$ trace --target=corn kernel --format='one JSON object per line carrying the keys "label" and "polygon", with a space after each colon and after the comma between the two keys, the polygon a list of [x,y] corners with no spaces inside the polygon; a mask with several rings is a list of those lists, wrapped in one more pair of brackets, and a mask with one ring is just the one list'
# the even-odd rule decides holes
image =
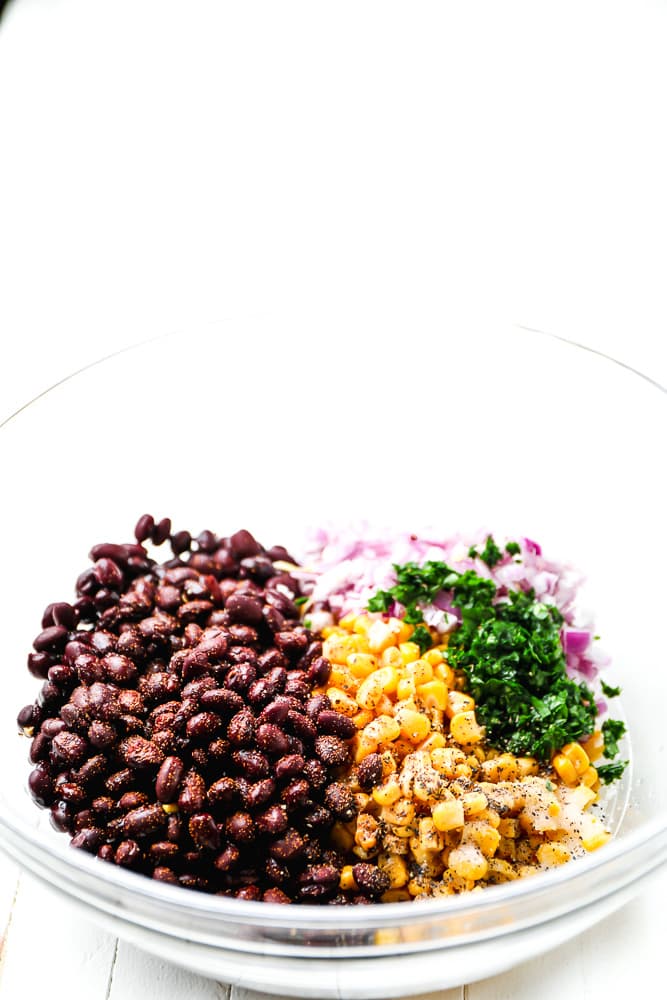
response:
{"label": "corn kernel", "polygon": [[581,776],[589,766],[590,761],[586,752],[579,742],[570,742],[561,748],[561,752],[572,764],[578,777]]}
{"label": "corn kernel", "polygon": [[379,658],[379,665],[382,667],[390,667],[396,670],[402,670],[404,665],[402,657],[397,647],[395,646],[390,646],[384,649]]}
{"label": "corn kernel", "polygon": [[409,879],[408,869],[406,863],[401,856],[393,855],[381,855],[378,859],[378,867],[390,878],[390,889],[394,890],[403,888],[407,883]]}
{"label": "corn kernel", "polygon": [[447,689],[443,681],[438,679],[433,679],[416,687],[416,693],[419,700],[427,709],[434,708],[442,712],[446,710],[448,702],[447,699]]}
{"label": "corn kernel", "polygon": [[370,653],[354,652],[347,655],[346,663],[352,675],[358,678],[363,679],[377,669],[378,663],[377,658]]}
{"label": "corn kernel", "polygon": [[395,741],[402,732],[402,728],[398,720],[390,716],[384,715],[379,715],[363,729],[362,735],[370,741],[375,741],[376,744]]}
{"label": "corn kernel", "polygon": [[474,710],[460,711],[450,718],[450,734],[455,741],[462,744],[469,744],[478,742],[482,739],[484,734],[482,729],[477,722]]}
{"label": "corn kernel", "polygon": [[408,641],[400,644],[398,647],[402,660],[402,664],[406,665],[415,661],[420,657],[420,648],[418,644],[413,642]]}
{"label": "corn kernel", "polygon": [[406,667],[407,676],[413,677],[416,687],[426,683],[433,679],[433,668],[428,662],[420,658],[408,664]]}
{"label": "corn kernel", "polygon": [[588,757],[590,762],[593,763],[601,758],[604,752],[604,738],[601,730],[595,730],[587,740],[582,742],[582,746]]}
{"label": "corn kernel", "polygon": [[598,774],[596,768],[590,765],[581,776],[581,783],[588,787],[593,788],[598,784]]}
{"label": "corn kernel", "polygon": [[327,659],[333,664],[345,665],[347,661],[347,656],[352,653],[358,651],[358,637],[350,635],[343,634],[341,635],[332,635],[328,638],[324,640],[322,654]]}
{"label": "corn kernel", "polygon": [[577,784],[578,780],[577,772],[573,763],[563,753],[557,753],[551,762],[558,775],[565,784],[569,785],[573,785]]}
{"label": "corn kernel", "polygon": [[363,709],[373,710],[384,693],[383,688],[382,677],[378,677],[379,671],[375,671],[361,682],[356,693],[356,700],[358,705]]}
{"label": "corn kernel", "polygon": [[356,748],[354,754],[354,758],[355,762],[359,763],[367,756],[377,751],[377,742],[364,735],[364,731],[362,731],[357,738]]}
{"label": "corn kernel", "polygon": [[443,655],[441,651],[437,649],[431,649],[422,654],[422,658],[434,668],[443,663]]}
{"label": "corn kernel", "polygon": [[341,890],[357,890],[358,888],[353,872],[353,865],[345,865],[341,870],[339,884]]}
{"label": "corn kernel", "polygon": [[460,800],[453,799],[437,803],[432,810],[432,815],[433,821],[437,829],[442,832],[457,829],[464,825],[464,813],[463,806]]}
{"label": "corn kernel", "polygon": [[329,685],[339,689],[351,696],[355,694],[359,685],[359,680],[350,671],[347,666],[339,665],[333,665],[329,678]]}
{"label": "corn kernel", "polygon": [[372,816],[366,813],[361,813],[357,819],[357,824],[355,834],[355,843],[366,850],[371,850],[377,845],[379,825],[376,819]]}
{"label": "corn kernel", "polygon": [[436,664],[434,668],[434,674],[436,678],[443,680],[443,681],[449,689],[453,688],[455,681],[455,676],[453,671],[447,663],[443,662],[442,663]]}
{"label": "corn kernel", "polygon": [[439,772],[448,778],[453,778],[455,774],[455,770],[456,766],[465,760],[465,756],[461,750],[457,748],[437,747],[430,751],[432,766]]}
{"label": "corn kernel", "polygon": [[357,634],[366,635],[374,619],[367,613],[361,613],[356,616],[351,630]]}
{"label": "corn kernel", "polygon": [[399,619],[400,626],[396,634],[396,639],[399,644],[408,641],[413,634],[414,630],[414,626],[406,622],[402,619]]}
{"label": "corn kernel", "polygon": [[501,837],[497,830],[487,823],[483,821],[479,821],[475,820],[465,825],[461,843],[474,843],[487,858],[494,855],[501,841]]}
{"label": "corn kernel", "polygon": [[446,744],[446,740],[442,733],[438,732],[431,732],[427,738],[418,745],[420,750],[422,750],[430,752],[434,750],[444,748]]}
{"label": "corn kernel", "polygon": [[453,690],[449,690],[447,698],[447,706],[445,710],[446,714],[450,719],[455,715],[461,712],[470,711],[474,709],[475,705],[474,700],[471,696],[459,691]]}
{"label": "corn kernel", "polygon": [[[369,710],[359,710],[356,714],[351,717],[354,722],[356,727],[360,730],[374,720],[374,713]],[[358,707],[355,701],[355,707],[358,708]]]}
{"label": "corn kernel", "polygon": [[[409,892],[404,889],[388,889],[380,898],[382,903],[404,902],[410,901],[412,897]],[[400,940],[400,931],[394,928],[378,929],[375,935],[375,939],[378,944],[393,944]]]}
{"label": "corn kernel", "polygon": [[485,810],[488,804],[487,796],[482,791],[472,791],[464,793],[461,797],[461,800],[466,818],[472,816]]}
{"label": "corn kernel", "polygon": [[572,857],[571,852],[561,845],[556,842],[547,842],[539,845],[536,852],[538,860],[541,865],[548,867],[556,866],[570,861]]}
{"label": "corn kernel", "polygon": [[418,841],[424,851],[442,851],[444,848],[444,841],[432,818],[430,817],[422,817],[419,821]]}
{"label": "corn kernel", "polygon": [[520,827],[517,818],[501,818],[498,827],[499,834],[503,837],[514,839],[518,838],[520,835]]}
{"label": "corn kernel", "polygon": [[340,629],[344,629],[347,631],[352,631],[358,616],[356,612],[349,612],[340,618],[338,624]]}
{"label": "corn kernel", "polygon": [[605,829],[603,823],[598,817],[587,814],[585,814],[581,838],[583,847],[588,851],[592,851],[597,849],[607,843],[611,836],[610,832]]}
{"label": "corn kernel", "polygon": [[399,725],[400,733],[408,740],[412,743],[418,743],[425,739],[429,734],[431,730],[430,721],[426,716],[414,710],[407,708],[402,708],[397,711],[396,716],[396,720]]}
{"label": "corn kernel", "polygon": [[372,797],[377,804],[384,807],[392,804],[401,798],[402,791],[399,783],[394,775],[390,775],[383,783],[375,788],[372,793]]}
{"label": "corn kernel", "polygon": [[450,851],[448,862],[450,870],[459,877],[476,881],[484,878],[488,871],[488,860],[474,844],[465,844]]}
{"label": "corn kernel", "polygon": [[389,646],[395,644],[396,630],[392,627],[391,623],[378,619],[373,622],[369,629],[367,634],[369,649],[371,653],[380,653]]}
{"label": "corn kernel", "polygon": [[399,701],[402,701],[414,697],[416,693],[416,686],[413,678],[411,677],[404,676],[399,679],[396,690],[396,696]]}
{"label": "corn kernel", "polygon": [[391,804],[383,807],[381,813],[381,820],[395,827],[408,827],[413,821],[415,814],[415,809],[412,803],[407,799],[403,798],[399,798]]}
{"label": "corn kernel", "polygon": [[341,714],[351,717],[355,716],[358,712],[358,706],[355,700],[339,688],[333,687],[329,687],[326,692],[331,702],[332,707]]}

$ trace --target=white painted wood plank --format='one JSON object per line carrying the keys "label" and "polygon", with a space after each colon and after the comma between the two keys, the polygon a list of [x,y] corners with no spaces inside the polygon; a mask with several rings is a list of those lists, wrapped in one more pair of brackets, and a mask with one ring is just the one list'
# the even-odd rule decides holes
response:
{"label": "white painted wood plank", "polygon": [[76,910],[48,892],[26,875],[22,875],[7,936],[0,978],[0,997],[4,1000],[23,1000],[27,997],[46,997],[54,995],[54,976],[59,975],[60,985],[66,983],[68,1000],[105,1000],[115,948],[115,938],[98,928]]}
{"label": "white painted wood plank", "polygon": [[539,958],[525,963],[504,974],[466,987],[466,1000],[535,1000],[536,995],[542,1000],[627,1000],[634,996],[664,996],[664,922],[661,918],[667,893],[667,871],[654,876],[652,885],[639,897],[582,935]]}
{"label": "white painted wood plank", "polygon": [[[148,954],[125,942],[119,942],[108,994],[106,998],[102,995],[99,1000],[185,1000],[229,1000],[229,987],[189,972]],[[89,1000],[98,1000],[96,996]]]}

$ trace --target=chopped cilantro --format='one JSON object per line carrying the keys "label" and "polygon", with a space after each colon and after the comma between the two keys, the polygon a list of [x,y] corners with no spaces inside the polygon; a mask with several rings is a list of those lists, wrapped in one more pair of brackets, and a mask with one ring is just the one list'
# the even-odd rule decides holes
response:
{"label": "chopped cilantro", "polygon": [[604,755],[610,759],[615,757],[619,753],[618,741],[622,738],[626,731],[625,723],[620,720],[608,719],[603,723],[601,728],[604,739]]}
{"label": "chopped cilantro", "polygon": [[552,791],[555,789],[555,785],[548,778],[545,783],[545,786],[548,791]]}
{"label": "chopped cilantro", "polygon": [[469,558],[480,558],[490,569],[502,560],[503,554],[496,544],[492,536],[488,535],[486,541],[485,546],[480,554],[473,545],[468,551]]}
{"label": "chopped cilantro", "polygon": [[388,591],[378,591],[369,601],[367,606],[368,610],[375,612],[384,612],[388,611],[394,599]]}
{"label": "chopped cilantro", "polygon": [[[422,608],[430,603],[443,590],[451,593],[450,602],[461,612],[461,624],[451,633],[448,649],[448,663],[463,672],[467,689],[475,699],[480,723],[485,726],[489,743],[520,755],[532,755],[542,761],[548,760],[553,752],[568,742],[585,738],[593,732],[597,711],[593,693],[585,683],[572,680],[566,673],[566,661],[560,637],[562,616],[555,607],[537,601],[533,592],[513,591],[499,600],[494,581],[481,577],[473,570],[458,573],[442,562],[428,561],[421,567],[414,562],[394,566],[397,583],[390,590],[378,592],[367,605],[370,611],[386,611],[395,600],[405,607],[404,621],[417,625],[423,621]],[[493,560],[495,544],[489,535],[484,554]]]}
{"label": "chopped cilantro", "polygon": [[619,696],[621,692],[621,687],[618,686],[614,687],[609,685],[603,680],[601,680],[601,688],[602,692],[606,697],[611,698]]}
{"label": "chopped cilantro", "polygon": [[596,768],[598,776],[601,782],[605,784],[609,784],[614,781],[620,779],[625,770],[629,762],[628,760],[621,760],[601,765]]}
{"label": "chopped cilantro", "polygon": [[309,597],[305,596],[300,596],[296,598],[295,598],[293,602],[296,606],[300,606],[306,603]]}
{"label": "chopped cilantro", "polygon": [[421,653],[422,654],[432,647],[433,643],[433,640],[427,628],[423,625],[417,625],[409,639],[418,645]]}
{"label": "chopped cilantro", "polygon": [[520,546],[517,542],[511,541],[506,544],[505,549],[508,554],[513,556],[520,554]]}
{"label": "chopped cilantro", "polygon": [[303,619],[303,624],[305,628],[311,628],[312,623],[311,619]]}

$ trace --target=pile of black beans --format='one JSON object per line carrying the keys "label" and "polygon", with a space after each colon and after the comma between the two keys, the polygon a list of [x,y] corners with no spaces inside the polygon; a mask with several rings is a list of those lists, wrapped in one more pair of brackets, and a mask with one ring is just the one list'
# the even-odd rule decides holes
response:
{"label": "pile of black beans", "polygon": [[[78,576],[75,601],[48,605],[28,660],[29,671],[44,681],[37,700],[18,712],[19,731],[31,737],[29,789],[36,804],[50,810],[52,825],[71,836],[71,844],[107,861],[161,881],[221,895],[274,902],[329,903],[370,902],[387,888],[388,878],[374,865],[358,863],[353,866],[359,891],[340,892],[340,870],[349,860],[328,846],[332,824],[355,817],[355,794],[341,778],[349,771],[354,723],[332,710],[327,698],[311,691],[326,682],[331,669],[317,636],[301,623],[299,605],[304,597],[299,581],[288,570],[294,559],[280,545],[266,549],[245,529],[223,538],[205,530],[194,539],[187,531],[172,532],[170,520],[143,515],[135,527],[136,543],[95,545],[89,554],[93,563]],[[161,564],[151,557],[146,543],[157,546],[169,541],[174,556]]]}

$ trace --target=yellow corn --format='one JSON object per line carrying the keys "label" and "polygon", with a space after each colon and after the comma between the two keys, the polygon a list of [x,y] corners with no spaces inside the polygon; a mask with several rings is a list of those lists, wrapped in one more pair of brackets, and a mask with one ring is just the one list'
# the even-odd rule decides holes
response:
{"label": "yellow corn", "polygon": [[548,867],[556,866],[568,862],[572,857],[571,852],[557,842],[546,842],[539,845],[536,852],[538,860],[541,865]]}
{"label": "yellow corn", "polygon": [[398,647],[399,652],[401,656],[403,664],[406,665],[413,662],[419,658],[420,654],[420,648],[416,643],[408,641],[400,644]]}
{"label": "yellow corn", "polygon": [[457,829],[463,826],[465,821],[463,805],[460,800],[454,799],[437,803],[432,810],[432,819],[437,829],[442,832]]}
{"label": "yellow corn", "polygon": [[397,710],[396,720],[399,726],[400,733],[408,740],[412,743],[419,743],[427,737],[432,729],[428,717],[415,710],[407,708]]}
{"label": "yellow corn", "polygon": [[409,879],[409,875],[407,865],[403,857],[393,854],[388,855],[380,855],[378,859],[378,867],[390,878],[390,890],[401,889],[406,885]]}
{"label": "yellow corn", "polygon": [[578,776],[574,765],[571,760],[562,753],[557,753],[551,761],[553,767],[563,782],[568,785],[575,785],[578,781]]}
{"label": "yellow corn", "polygon": [[476,719],[474,710],[460,711],[450,718],[450,734],[455,741],[462,744],[470,744],[478,742],[483,738],[483,730],[478,724]]}
{"label": "yellow corn", "polygon": [[590,763],[589,757],[580,743],[576,742],[571,742],[561,748],[561,753],[570,761],[574,768],[577,776],[581,776],[586,770]]}
{"label": "yellow corn", "polygon": [[356,881],[353,874],[353,865],[346,865],[341,870],[339,884],[341,890],[357,890],[358,888]]}
{"label": "yellow corn", "polygon": [[475,705],[474,700],[471,696],[459,691],[453,690],[449,690],[447,697],[447,706],[445,710],[446,714],[450,719],[455,715],[461,712],[470,711],[474,709]]}
{"label": "yellow corn", "polygon": [[422,684],[416,687],[416,692],[419,702],[426,708],[434,708],[442,712],[446,711],[447,705],[447,689],[443,681],[436,678]]}
{"label": "yellow corn", "polygon": [[488,860],[475,844],[465,844],[450,851],[448,864],[450,869],[459,877],[476,881],[484,878],[488,871]]}
{"label": "yellow corn", "polygon": [[372,796],[375,802],[381,806],[387,806],[392,804],[401,798],[402,792],[401,786],[394,775],[390,775],[388,779],[382,784],[373,789]]}
{"label": "yellow corn", "polygon": [[332,707],[339,713],[350,717],[354,717],[358,713],[359,709],[357,702],[342,690],[333,686],[328,688],[326,693],[330,700]]}
{"label": "yellow corn", "polygon": [[371,654],[358,652],[353,652],[348,655],[346,659],[346,663],[349,668],[351,673],[356,677],[362,679],[372,673],[378,666],[377,658]]}

